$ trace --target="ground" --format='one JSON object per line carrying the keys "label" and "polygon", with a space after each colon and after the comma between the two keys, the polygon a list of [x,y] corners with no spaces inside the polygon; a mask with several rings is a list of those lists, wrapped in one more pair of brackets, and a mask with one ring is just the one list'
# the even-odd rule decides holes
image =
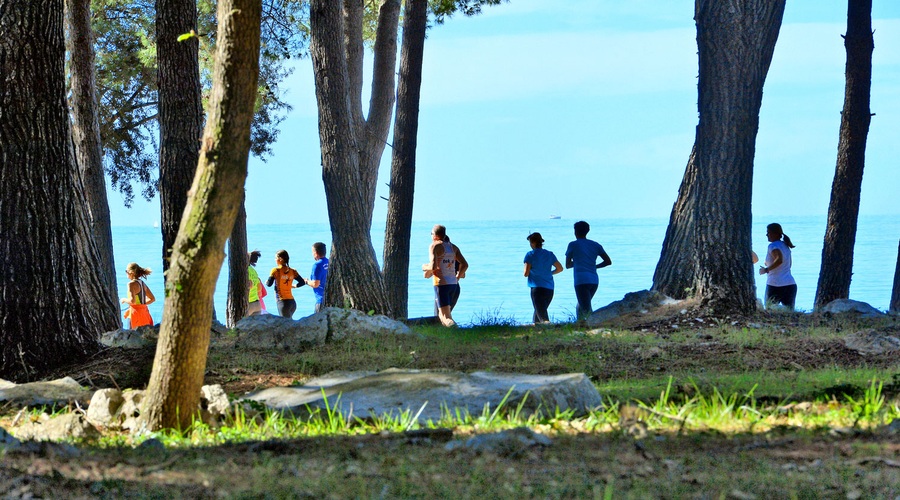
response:
{"label": "ground", "polygon": [[[245,352],[236,349],[229,334],[212,340],[206,382],[221,384],[232,396],[273,385],[289,385],[335,370],[381,370],[389,367],[546,373],[585,372],[607,399],[621,405],[620,425],[591,426],[585,419],[553,420],[531,426],[552,438],[554,444],[498,454],[445,449],[448,440],[462,440],[480,431],[477,425],[441,430],[282,439],[164,448],[79,444],[75,446],[43,444],[26,453],[7,453],[0,467],[0,488],[9,498],[150,496],[155,497],[468,497],[492,495],[501,497],[708,498],[896,498],[900,493],[900,431],[883,426],[780,424],[724,431],[717,428],[645,427],[637,437],[624,417],[633,402],[652,403],[668,385],[672,399],[712,393],[754,393],[760,408],[777,406],[787,412],[819,413],[865,395],[869,377],[881,380],[887,404],[900,405],[900,360],[897,355],[863,356],[843,345],[844,334],[873,328],[891,335],[900,332],[899,319],[859,320],[804,314],[762,314],[752,317],[709,317],[692,308],[677,308],[627,316],[598,328],[563,325],[548,328],[496,326],[454,330],[425,328],[420,337],[391,337],[334,343],[300,353]],[[109,349],[77,366],[63,367],[53,376],[68,375],[90,387],[143,387],[149,376],[154,351]],[[12,409],[3,409],[0,426],[8,426]]]}

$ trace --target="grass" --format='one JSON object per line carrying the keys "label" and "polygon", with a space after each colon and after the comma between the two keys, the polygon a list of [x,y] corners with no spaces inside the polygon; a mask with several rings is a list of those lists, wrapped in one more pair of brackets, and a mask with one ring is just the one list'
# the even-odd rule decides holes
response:
{"label": "grass", "polygon": [[[82,454],[74,461],[53,450],[25,456],[7,452],[0,470],[0,485],[27,484],[33,496],[245,497],[542,497],[557,498],[734,497],[813,498],[826,497],[895,498],[900,492],[900,475],[896,474],[897,436],[882,434],[882,427],[900,417],[900,361],[890,356],[864,358],[846,353],[839,339],[846,333],[873,326],[783,314],[738,321],[688,317],[663,318],[651,326],[593,328],[508,326],[500,318],[472,328],[417,327],[414,336],[352,338],[299,353],[254,352],[234,348],[231,337],[215,339],[209,355],[209,383],[223,383],[232,395],[275,383],[288,386],[334,370],[381,370],[389,367],[535,373],[585,372],[604,397],[604,406],[581,417],[562,411],[536,416],[502,402],[474,414],[445,407],[438,421],[420,423],[414,410],[388,415],[345,415],[335,410],[336,400],[298,417],[248,406],[214,429],[198,422],[189,430],[132,436],[107,431],[99,441],[76,443]],[[524,426],[551,437],[554,444],[511,455],[446,449],[447,440]],[[164,442],[166,449],[133,448],[152,438]],[[8,427],[16,412],[0,413],[0,425]],[[33,410],[26,418],[40,418]]]}
{"label": "grass", "polygon": [[576,419],[571,411],[539,415],[523,413],[524,401],[515,407],[508,407],[505,398],[495,407],[485,406],[479,415],[452,408],[442,408],[442,417],[437,421],[418,422],[417,413],[409,410],[398,414],[361,417],[347,416],[336,410],[340,398],[326,402],[325,408],[308,409],[307,416],[301,417],[266,409],[259,411],[240,407],[222,427],[211,428],[198,419],[189,431],[172,431],[144,434],[133,440],[130,435],[111,433],[96,443],[101,447],[135,445],[152,438],[160,440],[168,447],[212,446],[239,442],[309,438],[325,436],[349,436],[407,432],[422,429],[453,429],[459,435],[503,430],[526,426],[553,436],[581,432],[628,432],[629,426],[640,422],[646,430],[663,434],[714,431],[724,434],[765,433],[777,428],[792,428],[803,431],[851,427],[861,430],[871,430],[900,418],[900,402],[888,402],[882,392],[883,382],[873,379],[860,397],[829,398],[819,397],[804,406],[762,403],[756,398],[755,387],[746,392],[724,392],[715,387],[702,391],[697,385],[692,396],[676,395],[674,379],[670,380],[655,400],[608,400],[606,405]]}
{"label": "grass", "polygon": [[900,373],[899,368],[870,368],[848,369],[831,367],[815,370],[798,370],[779,373],[777,377],[773,377],[771,372],[760,370],[746,371],[738,373],[702,373],[627,379],[615,379],[595,384],[600,393],[617,400],[630,400],[649,401],[658,395],[661,388],[665,387],[670,377],[674,382],[673,392],[689,394],[709,392],[715,389],[728,393],[743,393],[753,390],[757,399],[772,402],[812,401],[820,397],[849,395],[856,396],[865,391],[866,385],[872,380],[890,380],[893,375]]}

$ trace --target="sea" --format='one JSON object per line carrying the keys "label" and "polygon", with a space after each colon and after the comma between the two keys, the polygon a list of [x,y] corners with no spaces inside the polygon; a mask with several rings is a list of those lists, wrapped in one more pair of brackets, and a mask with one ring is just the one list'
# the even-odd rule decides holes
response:
{"label": "sea", "polygon": [[[567,245],[572,240],[574,219],[547,219],[537,220],[495,221],[442,221],[452,242],[458,246],[470,265],[465,279],[461,280],[461,296],[452,316],[462,325],[498,322],[531,323],[533,310],[523,270],[523,257],[530,249],[526,236],[532,232],[539,231],[545,240],[544,248],[553,252],[563,265]],[[612,266],[599,270],[600,283],[592,305],[596,309],[622,298],[627,293],[650,288],[669,218],[589,220],[591,230],[588,237],[602,244],[612,260]],[[860,216],[856,241],[850,298],[866,302],[885,311],[889,305],[900,236],[900,216]],[[795,216],[791,217],[757,217],[753,225],[753,249],[763,260],[767,249],[765,225],[778,221],[796,246],[792,251],[792,272],[798,284],[797,309],[812,310],[820,265],[826,222],[825,216]],[[307,278],[313,263],[311,245],[320,240],[330,247],[331,234],[328,223],[303,223],[297,224],[248,226],[248,247],[263,252],[256,270],[265,277],[274,265],[275,252],[284,248],[290,253],[290,265]],[[112,228],[119,297],[125,296],[127,281],[125,266],[133,261],[154,271],[146,282],[159,300],[149,307],[154,320],[159,323],[163,307],[163,285],[160,229],[152,226],[117,226]],[[421,267],[428,259],[431,227],[438,221],[418,221],[413,223],[409,281],[409,318],[433,316],[433,287],[430,279],[423,278]],[[555,294],[549,310],[552,321],[561,322],[574,319],[576,302],[571,269],[555,275]],[[217,319],[224,322],[227,286],[227,263],[223,263],[214,297]],[[298,305],[294,319],[313,314],[315,301],[310,287],[294,290]],[[374,223],[372,239],[380,261],[383,247],[383,223]],[[765,289],[765,277],[756,274],[757,293],[762,299]],[[269,310],[275,311],[274,295],[265,298]]]}

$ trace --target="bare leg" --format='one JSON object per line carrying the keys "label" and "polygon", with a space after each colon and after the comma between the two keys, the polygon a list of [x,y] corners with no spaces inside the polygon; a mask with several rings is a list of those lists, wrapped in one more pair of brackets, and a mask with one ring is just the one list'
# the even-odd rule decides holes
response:
{"label": "bare leg", "polygon": [[456,323],[453,319],[451,313],[451,306],[447,305],[439,308],[439,319],[443,325],[449,327],[456,326]]}

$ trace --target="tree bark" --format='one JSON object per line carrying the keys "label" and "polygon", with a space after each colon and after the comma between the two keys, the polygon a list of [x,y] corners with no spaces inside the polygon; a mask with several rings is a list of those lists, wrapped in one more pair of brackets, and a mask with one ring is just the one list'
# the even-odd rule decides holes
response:
{"label": "tree bark", "polygon": [[683,296],[685,289],[694,290],[702,305],[717,314],[750,313],[756,309],[755,287],[751,258],[751,211],[753,163],[763,87],[779,32],[785,4],[784,0],[695,0],[695,13],[699,59],[698,108],[700,119],[696,132],[695,144],[670,221],[660,260],[654,278],[654,288]]}
{"label": "tree bark", "polygon": [[145,398],[142,417],[148,429],[174,428],[187,429],[198,408],[209,342],[214,288],[224,257],[224,245],[233,228],[242,201],[250,143],[250,132],[259,74],[260,0],[220,0],[218,6],[219,27],[208,123],[203,138],[199,163],[173,252],[166,288],[164,312],[153,370]]}
{"label": "tree bark", "polygon": [[427,25],[427,0],[408,0],[405,7],[400,68],[398,83],[397,112],[394,126],[391,177],[384,245],[384,277],[388,300],[392,301],[391,308],[399,318],[406,318],[408,314],[408,292],[411,230],[415,183],[417,138],[422,68]]}
{"label": "tree bark", "polygon": [[198,42],[196,36],[182,42],[177,41],[178,36],[197,30],[196,0],[157,0],[156,6],[159,103],[160,158],[159,162],[160,178],[161,228],[163,241],[163,269],[168,270],[170,253],[176,238],[198,161],[203,123],[198,54]]}
{"label": "tree bark", "polygon": [[848,0],[847,34],[844,38],[847,57],[845,75],[845,97],[841,119],[836,171],[832,186],[820,271],[814,306],[819,309],[835,299],[848,298],[852,276],[853,255],[856,236],[868,130],[871,122],[870,103],[873,42],[871,23],[872,0]]}
{"label": "tree bark", "polygon": [[72,128],[76,158],[84,185],[84,193],[89,212],[91,225],[89,237],[95,242],[99,253],[97,264],[103,286],[107,289],[108,302],[114,306],[116,326],[121,327],[121,320],[116,306],[118,294],[116,281],[110,215],[103,164],[102,146],[100,134],[95,69],[95,59],[89,0],[66,0],[66,8],[69,37],[68,48],[70,55],[70,76]]}
{"label": "tree bark", "polygon": [[695,154],[696,143],[690,155],[676,201],[671,213],[659,260],[654,273],[652,289],[676,299],[685,299],[693,295],[694,291],[697,263],[697,259],[691,237],[695,229],[694,216],[696,197],[696,185],[697,167]]}
{"label": "tree bark", "polygon": [[900,313],[900,244],[898,244],[898,254],[893,283],[892,292],[889,308],[890,312],[895,313]]}
{"label": "tree bark", "polygon": [[65,77],[64,0],[35,0],[27,2],[0,0],[0,117],[0,278],[0,378],[22,381],[37,379],[46,370],[81,358],[98,350],[97,336],[115,325],[115,317],[109,317],[107,292],[96,267],[98,252],[96,246],[78,236],[90,233],[90,225],[80,176],[74,155],[66,98]]}
{"label": "tree bark", "polygon": [[360,150],[360,159],[361,179],[366,187],[366,205],[369,215],[367,223],[370,232],[376,196],[377,178],[380,165],[390,128],[394,105],[396,88],[395,79],[395,71],[398,42],[397,37],[401,5],[401,0],[382,0],[379,12],[377,30],[373,50],[373,74],[369,107],[365,122],[360,125],[363,131],[358,137],[363,141]]}
{"label": "tree bark", "polygon": [[[231,328],[246,315],[249,307],[248,270],[249,265],[246,224],[246,214],[244,201],[242,199],[228,243],[228,254],[229,272],[226,320],[226,325]],[[242,198],[246,194],[242,192]]]}
{"label": "tree bark", "polygon": [[[356,32],[355,28],[348,32],[345,26],[344,3],[331,0],[315,0],[310,3],[310,50],[314,68],[322,157],[323,177],[333,241],[325,304],[351,307],[360,310],[393,315],[386,297],[381,273],[370,235],[373,208],[369,201],[375,188],[372,173],[364,171],[372,166],[362,160],[369,140],[359,135],[373,132],[365,125],[361,125],[353,118],[361,114],[354,111],[353,82],[348,65],[347,47]],[[386,45],[379,45],[375,52],[387,50]],[[388,0],[386,4],[400,3],[396,0]],[[376,79],[385,80],[384,76],[376,75]],[[382,71],[376,62],[376,73]],[[378,96],[385,91],[379,87]]]}

